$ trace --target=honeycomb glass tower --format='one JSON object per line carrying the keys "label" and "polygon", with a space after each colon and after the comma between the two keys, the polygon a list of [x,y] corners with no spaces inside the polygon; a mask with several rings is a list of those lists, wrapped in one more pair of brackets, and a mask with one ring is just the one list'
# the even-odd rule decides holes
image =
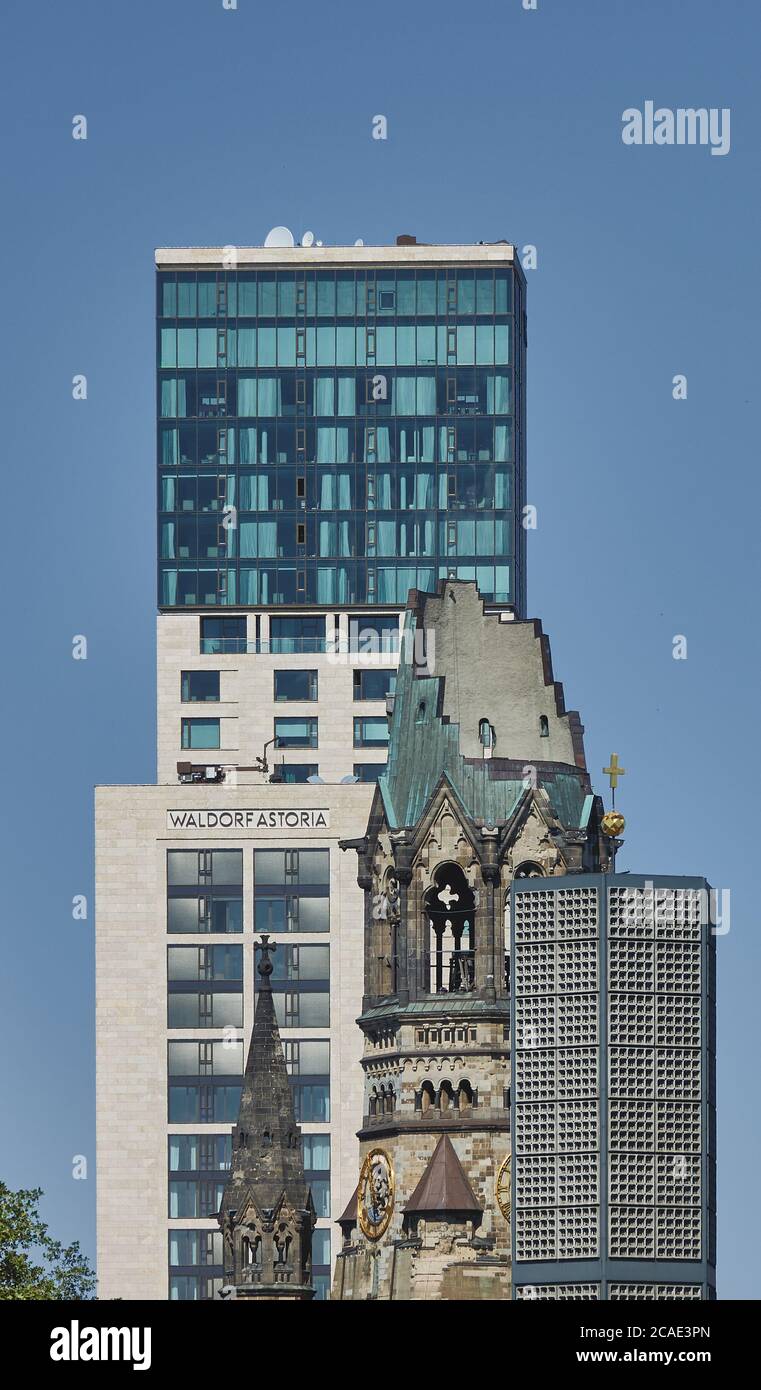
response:
{"label": "honeycomb glass tower", "polygon": [[611,873],[513,883],[511,911],[513,1148],[513,1286],[518,1299],[706,1299],[715,1297],[715,938],[711,929],[710,892],[706,880]]}

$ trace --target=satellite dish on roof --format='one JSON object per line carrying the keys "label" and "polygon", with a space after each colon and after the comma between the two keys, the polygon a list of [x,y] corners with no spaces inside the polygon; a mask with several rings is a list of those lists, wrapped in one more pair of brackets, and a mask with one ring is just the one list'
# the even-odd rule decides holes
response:
{"label": "satellite dish on roof", "polygon": [[342,784],[357,783],[360,779],[355,775],[344,775],[340,780]]}
{"label": "satellite dish on roof", "polygon": [[360,247],[364,245],[364,241],[360,238],[355,241],[354,245],[358,247]]}
{"label": "satellite dish on roof", "polygon": [[293,248],[295,244],[293,235],[287,227],[281,226],[276,226],[269,231],[264,242],[264,247]]}
{"label": "satellite dish on roof", "polygon": [[310,231],[306,231],[303,235],[301,241],[302,247],[308,248],[312,246],[315,240],[314,233]]}

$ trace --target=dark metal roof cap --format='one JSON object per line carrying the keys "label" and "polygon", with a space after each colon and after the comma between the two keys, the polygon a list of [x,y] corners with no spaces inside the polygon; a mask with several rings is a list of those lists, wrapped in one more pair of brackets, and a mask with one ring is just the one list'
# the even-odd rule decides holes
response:
{"label": "dark metal roof cap", "polygon": [[440,1139],[423,1175],[405,1206],[405,1213],[413,1214],[461,1213],[482,1216],[484,1205],[477,1200],[449,1137],[445,1133]]}

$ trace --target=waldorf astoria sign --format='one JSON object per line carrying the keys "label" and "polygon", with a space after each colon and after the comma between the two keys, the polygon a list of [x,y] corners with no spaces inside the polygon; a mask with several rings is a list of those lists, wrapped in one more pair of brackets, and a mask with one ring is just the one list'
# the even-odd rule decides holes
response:
{"label": "waldorf astoria sign", "polygon": [[215,829],[233,831],[256,831],[265,829],[305,831],[326,830],[330,825],[330,811],[326,808],[309,809],[261,808],[219,810],[206,809],[184,810],[167,810],[167,829],[175,833],[183,831],[195,832]]}

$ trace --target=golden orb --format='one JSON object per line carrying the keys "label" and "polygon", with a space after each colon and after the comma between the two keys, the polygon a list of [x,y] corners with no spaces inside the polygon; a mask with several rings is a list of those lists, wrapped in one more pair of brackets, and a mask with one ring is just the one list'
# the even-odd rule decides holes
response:
{"label": "golden orb", "polygon": [[619,811],[610,811],[604,814],[601,823],[601,828],[604,835],[611,838],[618,837],[625,828],[625,818]]}

